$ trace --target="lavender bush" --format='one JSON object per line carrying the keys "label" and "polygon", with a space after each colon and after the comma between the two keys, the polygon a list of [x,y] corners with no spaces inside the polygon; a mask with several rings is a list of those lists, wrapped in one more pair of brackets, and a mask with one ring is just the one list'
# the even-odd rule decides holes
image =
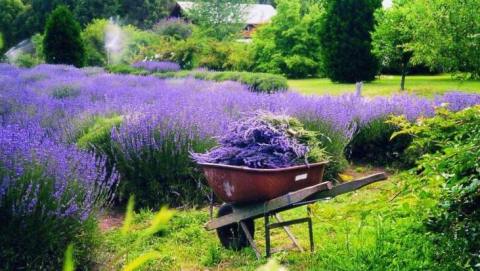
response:
{"label": "lavender bush", "polygon": [[78,244],[80,248],[77,259],[87,269],[92,262],[91,250],[94,249],[95,229],[95,212],[109,202],[115,187],[117,178],[115,172],[107,177],[104,168],[105,160],[97,159],[89,153],[77,150],[75,146],[59,143],[52,139],[38,124],[30,123],[0,125],[0,221],[0,269],[11,270],[27,269],[34,270],[60,269],[62,252],[68,243],[73,242]]}
{"label": "lavender bush", "polygon": [[139,62],[136,62],[136,63],[132,65],[132,67],[146,70],[150,72],[171,72],[178,71],[181,69],[179,64],[175,63],[176,62],[162,61],[143,61]]}
{"label": "lavender bush", "polygon": [[[360,130],[374,121],[392,115],[406,115],[411,122],[420,116],[433,116],[435,107],[448,102],[450,108],[457,110],[478,103],[479,95],[458,93],[448,93],[432,100],[410,95],[398,95],[390,97],[365,98],[352,95],[336,96],[305,96],[288,91],[274,94],[254,93],[249,91],[247,86],[234,82],[210,82],[189,78],[165,80],[150,76],[121,75],[64,66],[40,65],[30,69],[22,69],[0,63],[0,125],[16,124],[21,126],[31,122],[38,123],[48,136],[58,142],[75,143],[92,124],[92,118],[115,116],[123,118],[121,124],[110,129],[111,153],[108,160],[117,166],[122,179],[121,194],[127,197],[129,192],[138,191],[144,194],[138,196],[139,204],[154,206],[169,201],[178,204],[188,202],[190,197],[199,195],[198,188],[203,188],[201,176],[189,156],[189,151],[204,152],[216,144],[215,139],[227,133],[229,125],[237,120],[246,113],[261,110],[292,116],[304,123],[306,128],[327,135],[329,139],[322,139],[322,144],[329,153],[333,161],[342,161],[343,148]],[[74,91],[58,91],[65,87]],[[145,202],[140,202],[141,197],[145,198]]]}
{"label": "lavender bush", "polygon": [[325,152],[321,147],[317,137],[321,136],[316,133],[304,130],[303,125],[296,119],[286,116],[277,116],[264,112],[257,112],[257,113],[233,123],[226,134],[219,139],[219,146],[204,154],[192,153],[192,157],[199,163],[216,163],[240,166],[246,166],[252,168],[282,168],[312,162],[327,161],[328,157]]}

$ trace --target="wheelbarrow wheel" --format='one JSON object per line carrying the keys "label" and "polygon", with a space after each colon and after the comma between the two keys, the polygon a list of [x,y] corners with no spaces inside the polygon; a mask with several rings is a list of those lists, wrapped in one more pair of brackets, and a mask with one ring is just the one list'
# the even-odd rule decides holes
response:
{"label": "wheelbarrow wheel", "polygon": [[[241,228],[240,224],[235,223],[217,229],[217,234],[220,241],[223,247],[233,250],[237,251],[249,246],[248,240],[245,234]],[[229,204],[223,204],[220,208],[218,212],[217,217],[225,216],[233,212],[233,207]],[[254,220],[250,219],[244,221],[245,224],[253,239],[254,237]]]}

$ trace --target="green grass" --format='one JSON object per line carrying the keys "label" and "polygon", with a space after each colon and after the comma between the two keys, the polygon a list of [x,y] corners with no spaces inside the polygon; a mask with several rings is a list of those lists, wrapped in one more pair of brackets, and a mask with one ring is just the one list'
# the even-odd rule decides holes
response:
{"label": "green grass", "polygon": [[[480,80],[461,80],[453,78],[448,74],[434,76],[422,75],[407,76],[406,81],[406,86],[407,92],[429,97],[449,91],[454,90],[469,92],[475,92],[480,93]],[[337,95],[354,92],[355,84],[346,84],[334,83],[327,79],[313,79],[291,80],[288,81],[290,88],[305,94],[316,94],[321,95],[328,94]],[[363,95],[367,96],[388,95],[400,93],[400,76],[381,75],[377,80],[364,85]]]}
{"label": "green grass", "polygon": [[[430,208],[435,205],[439,185],[432,184],[421,189],[410,186],[416,180],[407,174],[400,174],[387,181],[369,186],[359,191],[338,197],[333,200],[318,203],[311,206],[313,212],[315,248],[315,254],[293,251],[281,252],[273,256],[290,270],[449,270],[458,270],[458,266],[452,267],[452,260],[435,261],[437,246],[424,231],[422,222]],[[163,233],[144,240],[138,248],[131,248],[125,262],[151,250],[158,251],[163,257],[144,266],[142,270],[254,270],[267,261],[257,259],[250,247],[239,252],[230,251],[221,247],[215,232],[207,232],[203,226],[209,219],[208,210],[179,210],[170,223],[168,228]],[[118,228],[106,233],[104,243],[100,253],[99,262],[103,262],[120,250],[129,246],[132,240],[125,240]],[[149,211],[144,211],[135,215],[135,229],[140,230],[147,227],[153,213]],[[308,248],[308,232],[305,225],[296,225],[292,229],[304,248]],[[273,247],[281,247],[290,244],[284,232],[277,229],[272,232]],[[300,218],[306,216],[306,208],[302,207],[283,213],[284,219]],[[255,236],[260,249],[264,250],[262,219],[257,220]]]}

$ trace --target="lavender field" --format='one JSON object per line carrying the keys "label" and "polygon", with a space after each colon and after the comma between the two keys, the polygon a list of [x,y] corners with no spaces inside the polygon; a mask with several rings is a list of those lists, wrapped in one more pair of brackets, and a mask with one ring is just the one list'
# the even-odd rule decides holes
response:
{"label": "lavender field", "polygon": [[[455,111],[480,103],[480,95],[452,92],[430,99],[415,96],[399,95],[388,97],[366,98],[350,94],[341,96],[306,96],[288,91],[275,94],[262,94],[250,92],[248,87],[235,82],[214,82],[191,79],[160,79],[153,76],[111,75],[98,68],[77,68],[59,65],[40,65],[30,70],[0,63],[0,209],[3,215],[13,220],[23,217],[31,217],[27,222],[19,220],[20,225],[34,225],[40,218],[55,221],[73,220],[82,223],[96,219],[99,209],[123,202],[132,194],[136,195],[139,206],[158,208],[163,204],[174,206],[204,202],[208,193],[202,177],[190,157],[190,152],[203,152],[216,145],[217,138],[225,134],[230,124],[242,117],[261,111],[290,115],[329,137],[322,142],[327,150],[334,149],[328,144],[337,144],[342,149],[330,154],[333,161],[345,160],[344,149],[356,136],[360,130],[375,121],[384,119],[392,115],[404,115],[412,122],[421,117],[432,117],[436,107],[443,106]],[[38,183],[39,178],[49,181]],[[49,229],[54,231],[56,226],[52,225]]]}

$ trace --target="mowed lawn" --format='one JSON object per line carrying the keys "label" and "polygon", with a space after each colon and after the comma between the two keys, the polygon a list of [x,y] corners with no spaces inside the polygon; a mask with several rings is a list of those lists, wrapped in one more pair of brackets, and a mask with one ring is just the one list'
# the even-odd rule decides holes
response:
{"label": "mowed lawn", "polygon": [[[453,78],[448,74],[430,76],[428,75],[421,75],[407,76],[406,81],[406,92],[429,97],[449,91],[460,91],[480,93],[480,80],[461,80]],[[339,95],[355,91],[355,84],[346,84],[334,83],[330,80],[325,78],[318,78],[314,79],[290,80],[288,82],[291,89],[306,94],[311,94],[326,95],[324,94]],[[367,96],[390,95],[400,93],[400,76],[394,75],[381,75],[375,81],[364,84],[363,95]]]}

